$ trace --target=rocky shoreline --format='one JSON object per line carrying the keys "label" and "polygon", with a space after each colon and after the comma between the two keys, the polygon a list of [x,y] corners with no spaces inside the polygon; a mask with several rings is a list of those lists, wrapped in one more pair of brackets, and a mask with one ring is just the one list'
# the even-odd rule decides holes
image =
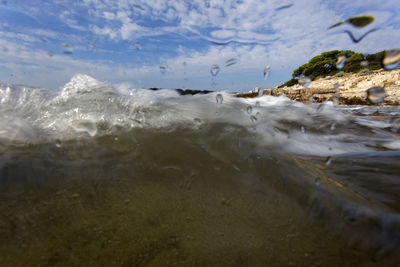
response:
{"label": "rocky shoreline", "polygon": [[[400,105],[400,69],[388,71],[381,69],[375,71],[365,70],[358,73],[348,73],[340,72],[333,76],[329,76],[315,80],[306,88],[298,84],[293,86],[280,88],[276,87],[272,89],[264,89],[264,94],[277,96],[285,94],[290,99],[306,103],[315,102],[315,103],[328,101],[332,101],[336,104],[347,105]],[[369,101],[366,91],[370,88],[378,86],[383,87],[386,93],[384,101],[378,104],[374,104]],[[246,93],[237,93],[236,97],[256,97],[260,94],[257,92],[250,92]]]}

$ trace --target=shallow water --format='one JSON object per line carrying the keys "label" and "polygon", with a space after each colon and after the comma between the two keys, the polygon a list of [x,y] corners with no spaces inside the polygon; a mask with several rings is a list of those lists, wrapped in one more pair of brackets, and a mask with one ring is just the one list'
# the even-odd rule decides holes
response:
{"label": "shallow water", "polygon": [[59,92],[23,86],[0,86],[0,263],[5,266],[48,265],[121,265],[191,265],[336,266],[378,266],[397,263],[400,232],[400,152],[399,129],[395,119],[400,110],[396,107],[336,107],[331,103],[310,105],[294,102],[284,97],[264,96],[252,99],[239,99],[221,91],[222,103],[217,105],[216,94],[181,96],[170,90],[153,91],[138,89],[122,90],[101,83],[87,76],[77,75]]}

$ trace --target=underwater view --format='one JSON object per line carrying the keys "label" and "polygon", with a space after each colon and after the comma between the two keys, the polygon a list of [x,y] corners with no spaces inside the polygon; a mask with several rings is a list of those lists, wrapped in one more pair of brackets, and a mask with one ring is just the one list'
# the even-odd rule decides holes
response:
{"label": "underwater view", "polygon": [[318,1],[193,1],[109,1],[93,0],[71,1],[4,1],[0,3],[0,182],[0,266],[398,266],[400,262],[400,25],[398,4],[391,0],[378,6],[371,1],[329,1],[325,3]]}

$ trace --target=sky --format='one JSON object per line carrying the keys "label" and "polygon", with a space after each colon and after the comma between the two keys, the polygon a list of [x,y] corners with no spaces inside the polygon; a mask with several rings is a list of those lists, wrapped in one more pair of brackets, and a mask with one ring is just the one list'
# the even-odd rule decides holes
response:
{"label": "sky", "polygon": [[[31,85],[55,90],[61,88],[76,74],[85,74],[115,87],[136,88],[185,88],[245,92],[257,87],[270,88],[279,85],[290,79],[292,71],[323,51],[348,49],[364,53],[373,53],[388,49],[400,48],[400,6],[396,0],[379,1],[361,0],[295,0],[279,0],[275,1],[249,0],[226,1],[222,0],[140,0],[136,1],[128,0],[0,0],[0,83]],[[362,15],[375,16],[374,22],[361,29],[347,24],[328,30],[329,26],[352,17]],[[344,30],[351,30],[357,38],[372,29],[378,29],[354,44]],[[270,66],[270,73],[265,78],[263,74],[265,66]],[[213,70],[215,75],[210,72],[213,65],[219,66]]]}

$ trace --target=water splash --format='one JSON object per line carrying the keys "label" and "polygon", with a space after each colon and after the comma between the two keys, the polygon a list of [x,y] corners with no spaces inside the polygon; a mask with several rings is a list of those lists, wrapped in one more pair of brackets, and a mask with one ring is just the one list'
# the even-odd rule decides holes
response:
{"label": "water splash", "polygon": [[386,93],[384,89],[384,87],[378,86],[374,86],[376,87],[372,87],[367,90],[366,89],[367,96],[368,101],[373,104],[378,104],[384,102],[384,99],[386,95]]}
{"label": "water splash", "polygon": [[215,77],[216,76],[217,76],[220,70],[220,67],[216,64],[212,64],[210,68],[210,71],[211,75]]}

